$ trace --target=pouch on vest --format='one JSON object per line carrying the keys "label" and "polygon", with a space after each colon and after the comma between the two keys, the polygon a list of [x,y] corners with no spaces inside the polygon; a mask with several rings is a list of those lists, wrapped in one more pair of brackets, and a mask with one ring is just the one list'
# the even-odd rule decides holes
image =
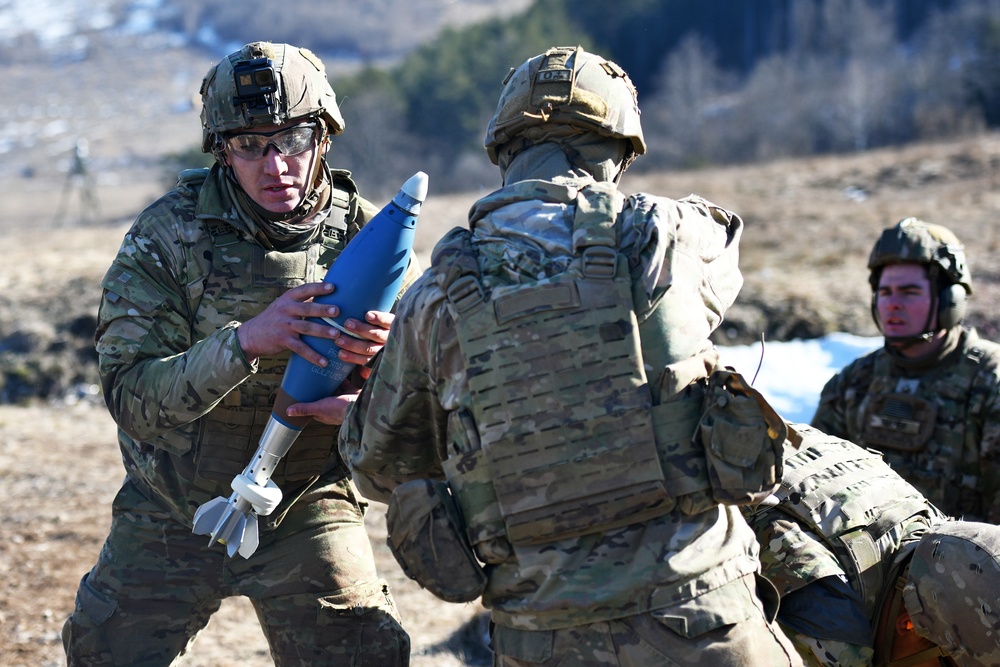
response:
{"label": "pouch on vest", "polygon": [[783,447],[787,434],[787,426],[760,394],[748,384],[740,374],[727,369],[714,371],[710,379],[705,410],[695,437],[700,437],[705,451],[713,497],[720,503],[742,505],[760,502],[776,490],[781,480]]}
{"label": "pouch on vest", "polygon": [[391,495],[386,516],[389,548],[407,576],[439,598],[449,602],[468,602],[479,598],[486,588],[487,578],[465,536],[465,529],[458,509],[445,482],[418,478],[398,486]]}
{"label": "pouch on vest", "polygon": [[866,445],[905,452],[918,452],[923,450],[934,431],[937,414],[937,405],[926,400],[912,395],[895,393],[875,396],[867,405],[862,418],[862,437]]}

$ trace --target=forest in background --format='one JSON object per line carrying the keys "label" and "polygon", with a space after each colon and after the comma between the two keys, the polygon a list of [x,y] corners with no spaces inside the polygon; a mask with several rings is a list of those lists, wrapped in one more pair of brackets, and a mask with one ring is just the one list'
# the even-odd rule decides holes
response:
{"label": "forest in background", "polygon": [[[164,180],[172,181],[179,168],[204,164],[195,129],[162,152],[148,135],[123,156],[118,146],[186,109],[197,109],[197,85],[208,66],[246,41],[269,39],[307,46],[324,58],[349,127],[335,145],[335,162],[352,170],[364,192],[382,199],[418,168],[431,174],[438,192],[476,191],[497,186],[499,177],[481,150],[483,133],[507,70],[549,46],[578,44],[614,59],[628,71],[638,87],[649,156],[635,164],[638,171],[743,164],[810,155],[854,153],[880,147],[974,135],[1000,125],[1000,0],[621,0],[612,4],[602,0],[296,0],[285,2],[205,0],[82,0],[78,9],[90,22],[55,46],[36,33],[16,33],[0,41],[0,64],[8,68],[12,89],[28,91],[0,106],[0,120],[9,125],[0,145],[64,152],[74,133],[96,134],[92,154],[104,170],[126,164],[129,171],[167,156]],[[48,62],[65,76],[36,90],[29,87]],[[69,0],[39,0],[36,14],[45,8],[67,14]],[[45,173],[45,161],[34,160],[25,173]],[[106,80],[88,84],[90,70],[102,71]],[[130,45],[113,36],[141,35]],[[104,123],[115,132],[91,131]],[[124,133],[123,120],[139,132]]]}
{"label": "forest in background", "polygon": [[[437,187],[452,192],[496,187],[499,175],[482,156],[483,131],[495,106],[500,83],[509,68],[553,45],[581,45],[617,61],[629,72],[639,91],[649,155],[635,164],[638,170],[689,168],[756,162],[786,157],[853,152],[920,141],[965,136],[1000,125],[1000,0],[619,0],[538,0],[521,12],[446,29],[388,64],[356,41],[325,38],[287,13],[268,25],[267,34],[305,44],[320,53],[352,53],[366,67],[332,77],[349,129],[335,144],[339,161],[353,169],[363,191],[389,195],[394,185],[419,168],[434,174]],[[199,20],[208,22],[225,38],[254,33],[253,25],[235,22],[233,9],[220,0],[176,0]],[[434,3],[429,0],[406,9],[413,22]],[[277,10],[269,9],[255,18],[268,21]],[[298,18],[321,13],[316,11],[296,11]]]}
{"label": "forest in background", "polygon": [[[629,71],[638,88],[649,155],[635,163],[638,170],[687,168],[764,161],[787,157],[863,151],[868,149],[972,134],[1000,124],[1000,2],[989,0],[711,0],[700,2],[628,0],[613,4],[594,0],[547,0],[515,16],[446,31],[392,68],[371,68],[334,82],[350,129],[339,143],[340,156],[363,177],[374,172],[394,183],[421,166],[441,175],[436,181],[453,192],[496,186],[497,173],[482,157],[482,133],[494,109],[501,81],[510,67],[554,44],[578,44],[614,59]],[[391,164],[374,167],[387,154],[395,155]]]}

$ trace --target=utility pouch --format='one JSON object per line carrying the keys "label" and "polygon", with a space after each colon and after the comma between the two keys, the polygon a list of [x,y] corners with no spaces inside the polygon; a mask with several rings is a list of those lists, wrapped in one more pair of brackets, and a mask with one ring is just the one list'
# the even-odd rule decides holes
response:
{"label": "utility pouch", "polygon": [[753,504],[761,501],[777,489],[783,472],[782,455],[788,427],[758,391],[751,387],[740,374],[728,369],[715,370],[710,378],[704,411],[695,437],[700,437],[705,453],[712,493],[716,501],[725,504],[740,505]]}
{"label": "utility pouch", "polygon": [[466,538],[462,518],[445,482],[418,478],[398,486],[391,495],[386,515],[387,527],[387,544],[406,575],[436,596],[448,602],[466,602],[475,600],[481,596],[487,586],[487,578]]}

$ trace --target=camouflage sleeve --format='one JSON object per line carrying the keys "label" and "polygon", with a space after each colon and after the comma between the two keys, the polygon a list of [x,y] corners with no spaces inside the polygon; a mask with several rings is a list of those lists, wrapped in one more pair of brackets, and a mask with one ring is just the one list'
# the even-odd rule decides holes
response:
{"label": "camouflage sleeve", "polygon": [[357,210],[354,220],[358,227],[362,226],[374,218],[379,213],[380,209],[375,204],[360,196],[356,196]]}
{"label": "camouflage sleeve", "polygon": [[743,227],[742,219],[732,213],[694,196],[678,200],[639,193],[630,197],[624,213],[622,247],[628,258],[633,280],[633,300],[642,330],[643,354],[646,364],[657,369],[696,355],[710,347],[709,336],[719,325],[725,313],[734,301],[742,285],[742,277],[738,264],[738,247]]}
{"label": "camouflage sleeve", "polygon": [[975,384],[983,399],[982,421],[979,426],[980,432],[979,452],[981,469],[980,473],[983,510],[986,521],[996,524],[1000,522],[1000,347],[989,356]]}
{"label": "camouflage sleeve", "polygon": [[778,510],[766,510],[749,514],[748,523],[753,530],[760,547],[761,574],[774,584],[782,596],[799,589],[807,584],[827,576],[844,576],[844,569],[833,553],[814,532]]}
{"label": "camouflage sleeve", "polygon": [[842,387],[843,373],[838,373],[828,380],[822,389],[816,411],[811,421],[811,426],[830,435],[842,438],[849,438],[847,427]]}
{"label": "camouflage sleeve", "polygon": [[147,440],[190,422],[206,413],[230,390],[248,377],[253,369],[242,354],[236,336],[236,323],[230,323],[202,340],[192,340],[191,301],[184,279],[183,253],[167,239],[181,239],[184,230],[175,229],[177,220],[155,206],[141,215],[125,237],[118,253],[103,281],[104,294],[100,305],[96,345],[105,400],[116,422],[132,439]]}
{"label": "camouflage sleeve", "polygon": [[[438,330],[441,296],[430,273],[425,273],[406,293],[398,304],[397,314],[392,324],[389,337],[372,375],[366,383],[359,398],[350,408],[340,431],[339,446],[341,456],[350,468],[356,485],[362,496],[387,503],[392,490],[399,484],[417,478],[443,478],[441,462],[445,456],[444,446],[447,430],[447,412],[438,399],[437,388],[440,376]],[[429,350],[435,350],[433,359]]]}

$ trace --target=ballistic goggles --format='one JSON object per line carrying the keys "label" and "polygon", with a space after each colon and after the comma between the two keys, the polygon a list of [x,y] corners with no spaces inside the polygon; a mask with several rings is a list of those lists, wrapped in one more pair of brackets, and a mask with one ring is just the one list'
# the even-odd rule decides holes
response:
{"label": "ballistic goggles", "polygon": [[278,153],[288,157],[298,155],[312,148],[315,144],[317,129],[316,123],[308,123],[268,132],[248,132],[226,135],[225,140],[226,149],[231,153],[243,159],[250,160],[256,160],[264,157],[269,147],[273,146]]}

